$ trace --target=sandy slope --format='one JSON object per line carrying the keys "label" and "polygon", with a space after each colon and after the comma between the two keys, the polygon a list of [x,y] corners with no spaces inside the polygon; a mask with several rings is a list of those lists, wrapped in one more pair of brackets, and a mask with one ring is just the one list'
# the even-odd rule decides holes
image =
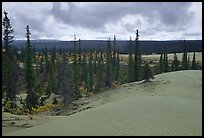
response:
{"label": "sandy slope", "polygon": [[95,108],[91,108],[69,116],[59,116],[51,121],[46,121],[45,123],[32,127],[5,133],[2,135],[202,135],[202,71],[179,71],[177,72],[173,72],[157,75],[153,81],[153,82],[144,83],[140,82],[123,85],[115,89],[107,91],[98,95],[98,98],[92,98]]}

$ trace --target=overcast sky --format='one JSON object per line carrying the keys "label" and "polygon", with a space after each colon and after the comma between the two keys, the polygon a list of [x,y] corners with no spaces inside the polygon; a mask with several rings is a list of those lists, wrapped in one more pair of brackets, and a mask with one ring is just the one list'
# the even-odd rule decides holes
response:
{"label": "overcast sky", "polygon": [[110,36],[112,40],[115,34],[118,40],[128,40],[130,36],[135,40],[135,30],[139,29],[140,40],[170,40],[187,39],[196,40],[194,39],[202,40],[202,2],[105,2],[101,3],[97,2],[2,2],[2,18],[4,17],[3,12],[5,9],[8,13],[8,17],[11,19],[11,23],[15,32],[15,39],[25,39],[25,29],[26,25],[30,25],[31,35],[31,39],[48,39],[69,40],[73,40],[74,34],[83,40],[91,40],[95,39],[102,40],[107,40]]}

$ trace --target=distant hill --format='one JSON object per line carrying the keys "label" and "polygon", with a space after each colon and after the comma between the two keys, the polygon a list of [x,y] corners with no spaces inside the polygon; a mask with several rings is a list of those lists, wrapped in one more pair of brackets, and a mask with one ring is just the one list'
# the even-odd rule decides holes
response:
{"label": "distant hill", "polygon": [[[168,53],[178,52],[182,52],[183,48],[183,40],[174,40],[170,41],[139,41],[139,46],[142,54],[160,53],[166,50],[167,50]],[[42,51],[47,45],[48,50],[51,50],[55,45],[56,49],[60,49],[59,48],[67,51],[72,49],[74,44],[74,41],[68,41],[50,40],[31,40],[31,44],[36,47],[36,51]],[[106,49],[107,41],[101,40],[81,40],[81,43],[82,51],[97,50],[102,50],[104,51]],[[192,52],[193,51],[201,52],[202,50],[202,40],[186,40],[186,43],[188,51]],[[115,48],[119,49],[119,52],[122,53],[128,53],[128,50],[129,40],[125,41],[124,39],[123,41],[117,40],[116,45],[118,46]],[[15,40],[12,44],[20,50],[22,46],[25,47],[26,45],[26,40]],[[135,44],[134,40],[132,43],[133,47]],[[112,46],[113,45],[113,41],[111,41]],[[3,45],[3,40],[2,43]],[[78,47],[78,42],[77,45]]]}

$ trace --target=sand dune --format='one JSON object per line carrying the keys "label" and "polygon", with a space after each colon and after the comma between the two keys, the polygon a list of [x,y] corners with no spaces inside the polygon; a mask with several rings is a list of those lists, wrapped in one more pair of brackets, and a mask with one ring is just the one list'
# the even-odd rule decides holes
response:
{"label": "sand dune", "polygon": [[54,119],[33,127],[14,131],[6,133],[2,135],[93,135],[140,135],[144,136],[151,135],[169,135],[173,136],[178,135],[202,135],[202,71],[192,71],[182,71],[166,73],[155,76],[155,79],[151,82],[146,83],[138,82],[123,85],[111,90],[102,93],[96,96],[94,103],[95,107],[77,113],[69,116],[61,116],[53,117]]}

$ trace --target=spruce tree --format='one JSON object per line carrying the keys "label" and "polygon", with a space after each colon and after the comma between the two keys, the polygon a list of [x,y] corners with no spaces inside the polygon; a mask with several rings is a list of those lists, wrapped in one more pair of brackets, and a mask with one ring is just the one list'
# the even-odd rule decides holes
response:
{"label": "spruce tree", "polygon": [[134,74],[133,70],[133,66],[134,62],[133,64],[132,50],[132,43],[131,45],[132,41],[131,43],[131,38],[130,36],[129,49],[128,62],[128,82],[133,82],[134,81],[134,77],[133,73]]}
{"label": "spruce tree", "polygon": [[40,84],[41,88],[43,86],[43,82],[44,74],[43,76],[44,72],[43,61],[43,56],[40,60],[40,67],[39,72]]}
{"label": "spruce tree", "polygon": [[194,70],[198,69],[197,68],[197,66],[195,60],[195,53],[194,51],[193,57],[191,69]]}
{"label": "spruce tree", "polygon": [[102,56],[101,56],[98,61],[97,72],[97,76],[96,74],[97,78],[96,91],[99,91],[103,86],[103,81],[104,83],[103,76],[103,61]]}
{"label": "spruce tree", "polygon": [[182,66],[183,70],[186,70],[187,68],[187,53],[186,40],[184,40],[183,51],[182,62]]}
{"label": "spruce tree", "polygon": [[145,80],[145,82],[149,81],[150,78],[154,78],[154,76],[151,69],[150,68],[148,63],[145,63],[143,71],[143,77]]}
{"label": "spruce tree", "polygon": [[163,55],[161,52],[159,63],[159,72],[162,73],[163,73],[164,68],[164,64]]}
{"label": "spruce tree", "polygon": [[86,54],[84,53],[83,52],[82,65],[82,80],[84,81],[86,89],[88,86],[88,82],[87,78],[88,76],[87,63],[85,62],[87,62],[86,58]]}
{"label": "spruce tree", "polygon": [[11,24],[10,20],[7,15],[8,13],[5,11],[3,12],[5,17],[4,17],[2,22],[3,30],[3,35],[4,47],[5,51],[3,52],[2,53],[2,84],[5,85],[5,89],[6,101],[10,100],[12,102],[11,104],[12,108],[13,108],[15,100],[16,88],[16,84],[18,77],[18,72],[17,67],[18,69],[17,60],[14,47],[13,48],[11,44],[13,41],[14,36],[13,35],[14,31]]}
{"label": "spruce tree", "polygon": [[168,72],[169,70],[168,60],[168,56],[166,52],[165,51],[164,58],[165,56],[164,61],[165,64],[164,65],[164,72]]}
{"label": "spruce tree", "polygon": [[119,50],[118,50],[116,58],[116,75],[115,80],[118,81],[119,79],[120,67],[120,63]]}
{"label": "spruce tree", "polygon": [[134,57],[134,75],[133,73],[134,77],[134,81],[138,81],[139,79],[140,70],[139,67],[139,34],[137,29],[136,34],[135,44]]}
{"label": "spruce tree", "polygon": [[59,76],[58,80],[59,78],[59,91],[61,95],[63,98],[63,103],[64,105],[68,105],[71,101],[72,97],[71,99],[71,87],[69,81],[70,83],[68,76],[68,64],[66,60],[65,52],[63,50],[61,54],[62,58],[62,62],[59,62],[59,73],[58,78]]}
{"label": "spruce tree", "polygon": [[111,61],[112,57],[112,53],[111,55],[112,51],[111,48],[110,37],[109,40],[107,43],[106,58],[106,75],[105,86],[107,87],[111,87],[112,83],[112,76],[111,69],[112,71],[111,63],[112,59]]}
{"label": "spruce tree", "polygon": [[47,64],[49,65],[47,65],[49,68],[47,76],[48,86],[48,90],[47,88],[48,92],[48,96],[49,95],[53,92],[55,92],[56,94],[57,86],[56,88],[57,83],[55,79],[56,71],[56,62],[55,64],[56,56],[56,51],[55,46],[52,50],[51,58],[49,62]]}
{"label": "spruce tree", "polygon": [[113,51],[112,64],[112,79],[115,80],[116,80],[116,37],[114,34],[114,39],[113,48],[112,53]]}
{"label": "spruce tree", "polygon": [[27,39],[26,46],[26,53],[25,68],[24,66],[25,70],[25,74],[26,88],[27,95],[26,100],[26,104],[28,109],[31,110],[32,107],[36,107],[38,103],[38,98],[34,90],[36,85],[36,80],[35,71],[32,64],[33,64],[33,58],[31,46],[30,41],[30,33],[31,35],[29,25],[27,25],[26,28],[26,35]]}
{"label": "spruce tree", "polygon": [[47,45],[44,50],[44,54],[42,54],[46,57],[44,58],[45,60],[45,68],[44,66],[45,70],[44,72],[45,80],[49,79],[48,78],[48,75],[50,67],[50,61],[48,57],[48,54]]}
{"label": "spruce tree", "polygon": [[81,58],[81,54],[82,56],[81,49],[81,40],[79,38],[79,47],[78,52],[79,58],[79,62],[80,68],[82,63]]}
{"label": "spruce tree", "polygon": [[177,57],[176,53],[174,53],[174,60],[172,62],[173,66],[172,64],[172,71],[178,71],[179,69],[179,61]]}
{"label": "spruce tree", "polygon": [[187,69],[188,69],[192,68],[190,66],[190,54],[188,55],[187,64]]}
{"label": "spruce tree", "polygon": [[166,52],[164,52],[163,65],[163,71],[161,72],[165,72],[166,68]]}
{"label": "spruce tree", "polygon": [[79,78],[80,80],[79,68],[77,58],[77,54],[76,41],[76,37],[74,34],[74,42],[73,57],[74,57],[73,68],[74,74],[73,72],[74,78],[73,82],[74,80],[74,98],[76,99],[80,98],[79,89]]}
{"label": "spruce tree", "polygon": [[88,89],[87,87],[88,91],[92,91],[93,89],[93,53],[91,50],[89,57],[89,65],[88,78],[87,77],[88,81]]}
{"label": "spruce tree", "polygon": [[94,51],[93,54],[93,73],[96,74],[97,70],[97,63],[98,57],[96,51]]}
{"label": "spruce tree", "polygon": [[171,66],[171,71],[175,71],[174,61],[172,61]]}
{"label": "spruce tree", "polygon": [[14,32],[14,31],[11,24],[10,20],[7,15],[8,13],[5,11],[3,12],[5,17],[4,17],[2,22],[3,28],[4,33],[3,31],[3,37],[4,43],[5,53],[6,55],[10,55],[11,57],[12,49],[13,51],[11,44],[13,41],[14,36],[12,35]]}
{"label": "spruce tree", "polygon": [[[60,84],[60,69],[61,61],[59,57],[59,55],[56,60],[56,71],[57,77],[56,75],[57,78],[57,82],[56,80],[57,86],[57,92],[59,92]],[[68,64],[68,63],[67,62],[67,64]]]}

